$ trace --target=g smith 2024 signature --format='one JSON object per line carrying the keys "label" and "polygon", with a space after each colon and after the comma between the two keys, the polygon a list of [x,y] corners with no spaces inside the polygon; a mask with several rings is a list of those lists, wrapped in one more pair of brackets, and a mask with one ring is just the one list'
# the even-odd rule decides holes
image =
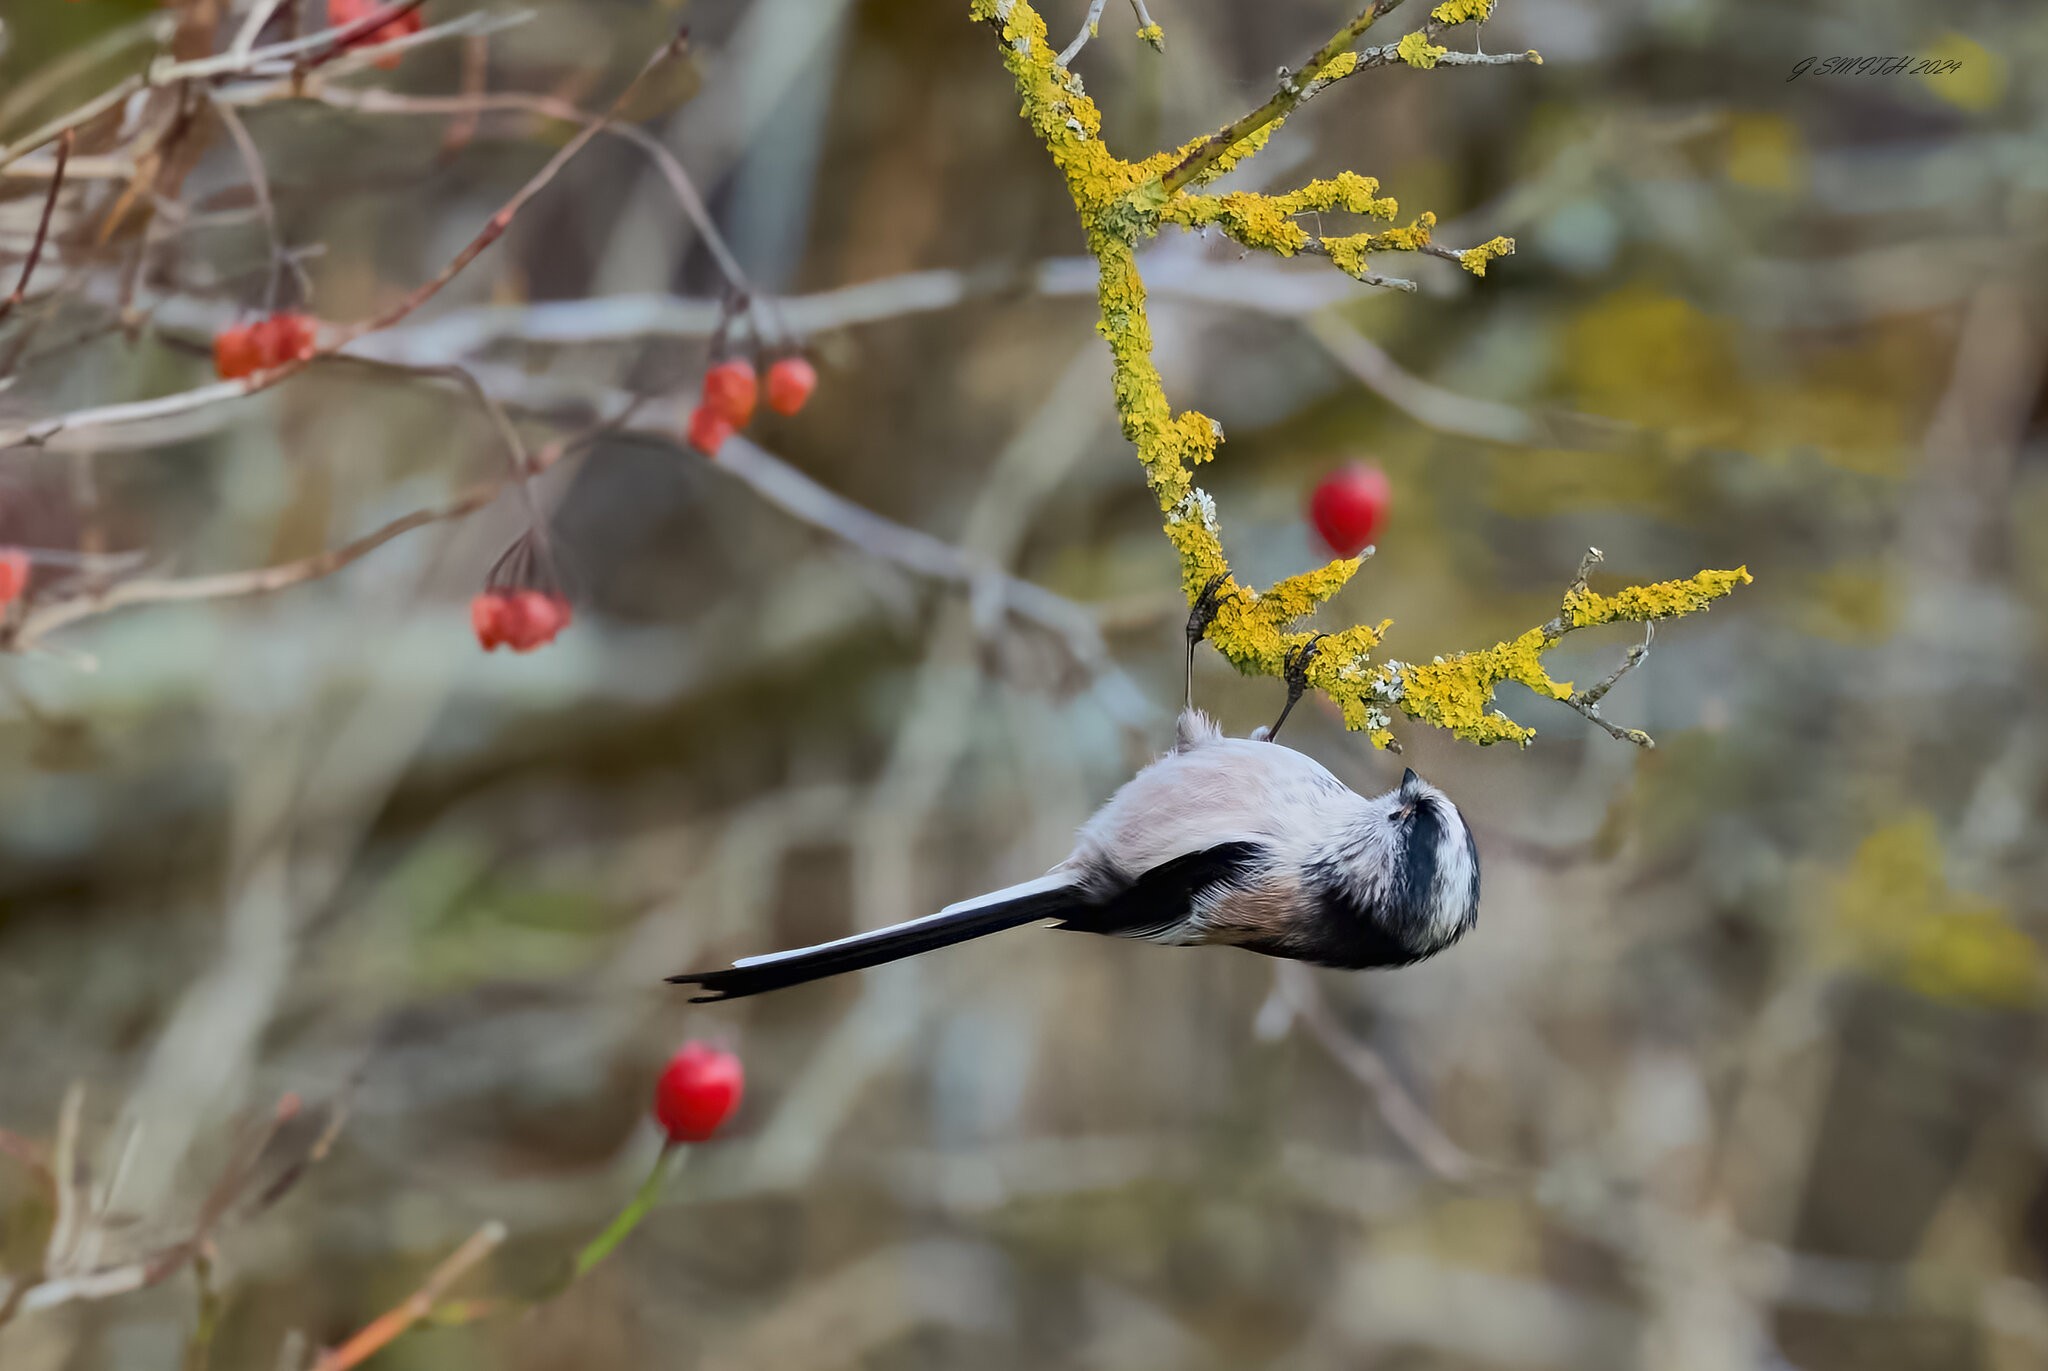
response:
{"label": "g smith 2024 signature", "polygon": [[1901,75],[1938,76],[1950,74],[1960,69],[1963,60],[1956,58],[1917,58],[1910,56],[1827,57],[1810,56],[1798,62],[1785,80],[1789,82],[1809,73],[1821,76],[1880,76]]}

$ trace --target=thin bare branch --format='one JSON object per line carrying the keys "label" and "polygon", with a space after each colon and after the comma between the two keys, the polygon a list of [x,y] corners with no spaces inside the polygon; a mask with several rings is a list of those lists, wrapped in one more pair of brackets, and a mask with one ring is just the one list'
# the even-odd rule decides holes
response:
{"label": "thin bare branch", "polygon": [[1101,15],[1107,0],[1092,0],[1079,30],[1066,48],[1061,51],[1056,59],[1061,66],[1068,66],[1097,32]]}
{"label": "thin bare branch", "polygon": [[304,271],[286,250],[279,234],[274,204],[270,193],[267,173],[259,151],[240,117],[230,105],[215,100],[214,107],[235,144],[248,176],[260,219],[264,227],[272,261],[271,278],[268,289],[269,306],[274,310],[278,304],[278,286],[284,270],[291,270],[298,274],[302,291],[307,283]]}
{"label": "thin bare branch", "polygon": [[[226,52],[182,62],[160,58],[144,71],[126,77],[82,105],[52,119],[11,143],[0,145],[0,169],[119,106],[138,92],[182,82],[264,72],[276,63],[289,61],[300,68],[322,65],[346,54],[351,61],[370,61],[380,54],[457,34],[474,32],[524,21],[525,16],[467,15],[390,43],[352,47],[352,41],[418,8],[425,0],[404,0],[344,25],[258,49]],[[271,74],[290,74],[291,66]]]}
{"label": "thin bare branch", "polygon": [[[1541,56],[1533,50],[1498,54],[1468,53],[1452,50],[1436,53],[1434,65],[1439,67],[1508,65],[1523,63],[1541,64]],[[1361,50],[1356,71],[1405,64],[1399,52],[1399,43],[1392,43],[1380,47]],[[1433,24],[1425,27],[1425,35],[1434,36],[1441,26]]]}
{"label": "thin bare branch", "polygon": [[230,53],[246,55],[252,50],[262,30],[284,0],[255,0],[229,49]]}
{"label": "thin bare branch", "polygon": [[514,219],[605,126],[649,75],[684,50],[686,35],[679,34],[654,54],[617,97],[607,115],[586,125],[569,140],[493,214],[480,231],[438,272],[380,315],[335,329],[326,344],[308,357],[296,359],[247,377],[151,400],[57,416],[0,433],[0,448],[41,444],[70,425],[117,423],[170,416],[222,400],[259,393],[297,375],[320,358],[333,355],[361,336],[390,327],[428,302],[505,232]]}
{"label": "thin bare branch", "polygon": [[[1330,1007],[1313,972],[1298,962],[1277,962],[1272,1003],[1282,1004],[1291,1018],[1305,1026],[1321,1047],[1368,1091],[1381,1118],[1408,1149],[1434,1173],[1450,1181],[1470,1180],[1480,1169],[1478,1161],[1448,1137],[1396,1077],[1379,1053],[1349,1032]],[[1273,1037],[1270,1024],[1262,1024]]]}
{"label": "thin bare branch", "polygon": [[12,143],[0,146],[0,168],[4,168],[29,153],[91,121],[107,111],[116,108],[132,95],[147,86],[146,74],[137,73],[112,86],[90,101],[67,114],[56,118]]}
{"label": "thin bare branch", "polygon": [[67,129],[59,136],[54,168],[36,231],[20,275],[11,294],[0,302],[0,322],[4,320],[25,298],[29,283],[43,252],[75,139],[75,130]]}
{"label": "thin bare branch", "polygon": [[1283,76],[1279,89],[1264,103],[1201,141],[1159,179],[1164,192],[1170,195],[1197,181],[1206,171],[1247,138],[1284,117],[1324,81],[1323,71],[1350,49],[1376,21],[1400,6],[1403,0],[1374,0],[1357,17],[1342,27],[1296,71]]}
{"label": "thin bare branch", "polygon": [[349,1371],[394,1341],[430,1313],[456,1281],[487,1258],[506,1238],[506,1226],[496,1221],[487,1222],[430,1272],[425,1281],[406,1299],[371,1322],[340,1345],[321,1354],[314,1363],[314,1371]]}
{"label": "thin bare branch", "polygon": [[446,502],[407,513],[350,542],[306,557],[252,570],[174,579],[138,579],[119,582],[89,593],[36,606],[5,638],[14,650],[28,650],[57,629],[128,606],[241,597],[272,592],[332,574],[405,533],[435,523],[459,518],[486,506],[502,491],[502,481],[472,488]]}
{"label": "thin bare branch", "polygon": [[1629,742],[1644,749],[1655,748],[1654,738],[1641,730],[1623,727],[1612,723],[1598,712],[1599,702],[1620,679],[1641,665],[1647,657],[1654,635],[1655,623],[1645,623],[1645,641],[1629,648],[1620,664],[1607,676],[1593,686],[1565,697],[1562,702],[1618,740]]}
{"label": "thin bare branch", "polygon": [[[1416,293],[1419,289],[1418,283],[1411,279],[1388,276],[1368,270],[1357,272],[1345,272],[1350,278],[1364,284],[1378,286],[1407,293]],[[1311,237],[1301,250],[1303,254],[1331,258],[1333,253],[1321,237]]]}
{"label": "thin bare branch", "polygon": [[1524,411],[1516,407],[1447,390],[1409,372],[1347,320],[1333,311],[1316,311],[1301,318],[1301,327],[1350,375],[1417,422],[1436,431],[1496,443],[1525,446],[1614,448],[1649,439],[1649,435],[1632,423],[1579,413]]}
{"label": "thin bare branch", "polygon": [[752,299],[758,294],[715,222],[692,180],[671,151],[657,138],[635,125],[614,123],[554,97],[518,92],[481,92],[450,96],[413,96],[377,88],[359,90],[326,86],[310,93],[297,90],[288,82],[275,86],[230,94],[227,98],[244,105],[308,96],[331,106],[366,114],[449,116],[471,119],[488,112],[521,112],[586,127],[596,124],[603,133],[633,144],[650,158],[731,285]]}
{"label": "thin bare branch", "polygon": [[[135,1259],[104,1266],[95,1264],[96,1248],[81,1241],[102,1231],[104,1214],[82,1212],[79,1207],[88,1195],[76,1172],[82,1092],[74,1086],[61,1108],[52,1161],[59,1212],[47,1245],[43,1270],[37,1278],[18,1281],[0,1288],[0,1326],[18,1313],[42,1310],[77,1301],[110,1298],[161,1283],[206,1251],[216,1228],[257,1177],[258,1163],[276,1137],[277,1128],[300,1111],[296,1097],[286,1096],[266,1122],[259,1125],[236,1151],[205,1199],[199,1216],[188,1236]],[[260,1212],[285,1194],[309,1165],[326,1154],[343,1113],[338,1104],[334,1117],[313,1144],[279,1181],[264,1189],[251,1212]],[[110,1201],[117,1181],[111,1178],[101,1201]]]}

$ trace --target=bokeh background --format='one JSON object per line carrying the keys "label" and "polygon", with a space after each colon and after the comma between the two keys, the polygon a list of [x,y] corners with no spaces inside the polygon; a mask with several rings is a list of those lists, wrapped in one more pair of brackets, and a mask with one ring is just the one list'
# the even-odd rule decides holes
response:
{"label": "bokeh background", "polygon": [[[334,84],[446,95],[471,76],[600,108],[681,19],[693,30],[691,68],[639,114],[695,177],[747,269],[807,330],[824,382],[805,413],[756,423],[759,448],[836,494],[1085,606],[1107,655],[1006,610],[1001,590],[934,582],[790,512],[675,441],[723,283],[646,157],[600,139],[432,306],[365,351],[488,370],[536,444],[584,426],[593,396],[641,392],[650,431],[576,452],[537,485],[578,617],[531,657],[479,652],[465,606],[526,517],[511,497],[275,596],[122,609],[61,629],[0,672],[0,1127],[42,1154],[69,1129],[96,1196],[90,1258],[111,1265],[189,1235],[248,1126],[290,1091],[308,1104],[274,1153],[347,1107],[331,1149],[278,1204],[219,1226],[214,1367],[272,1367],[360,1327],[486,1220],[511,1236],[461,1293],[531,1290],[625,1202],[658,1148],[645,1108],[654,1071],[685,1036],[722,1039],[747,1063],[745,1107],[614,1259],[535,1315],[413,1333],[376,1364],[404,1367],[1569,1368],[2015,1371],[2048,1363],[2048,1102],[2039,939],[2048,930],[2043,612],[2048,605],[2048,12],[2033,6],[1504,0],[1486,49],[1540,48],[1544,65],[1366,73],[1321,95],[1232,184],[1271,188],[1355,168],[1462,245],[1507,232],[1521,247],[1481,281],[1425,260],[1409,296],[1200,239],[1161,240],[1145,260],[1168,395],[1221,420],[1229,440],[1205,477],[1241,573],[1261,583],[1320,561],[1300,511],[1320,474],[1355,457],[1386,467],[1395,503],[1376,555],[1324,618],[1393,620],[1399,659],[1489,644],[1547,618],[1589,544],[1628,582],[1746,563],[1757,580],[1706,615],[1669,624],[1605,710],[1659,740],[1644,753],[1508,686],[1533,746],[1479,750],[1410,724],[1397,762],[1304,705],[1290,740],[1368,791],[1411,762],[1463,805],[1485,861],[1481,928],[1450,954],[1398,974],[1280,976],[1267,960],[1022,931],[877,973],[722,1007],[687,1007],[662,974],[911,916],[1058,861],[1075,824],[1168,737],[1181,657],[1177,571],[1113,413],[1073,213],[965,0],[713,0],[678,8],[543,2],[476,52],[451,39]],[[0,538],[139,554],[119,574],[198,575],[302,557],[503,470],[497,439],[459,389],[339,361],[254,399],[0,453]],[[517,113],[464,122],[276,101],[242,111],[322,318],[365,318],[432,274],[567,134]],[[128,249],[87,241],[120,181],[79,181],[46,266],[0,424],[204,384],[210,330],[263,301],[267,255],[242,159],[215,129],[137,271],[135,328],[113,329]],[[1168,43],[1155,55],[1114,0],[1078,66],[1122,154],[1183,140],[1251,106],[1350,12],[1333,1],[1152,0]],[[84,100],[150,51],[147,4],[9,4],[0,59],[0,139]],[[19,1312],[0,1331],[6,1368],[177,1367],[201,1312],[187,1271],[147,1290]],[[0,1272],[33,1278],[59,1218],[34,1169],[0,1157]],[[1196,691],[1238,733],[1270,718],[1281,692],[1202,657]],[[1954,57],[1947,77],[1789,75],[1807,56]],[[19,262],[47,182],[0,179],[0,262]],[[1556,675],[1596,679],[1634,638],[1566,642]],[[1057,34],[1081,23],[1081,0],[1046,0]]]}

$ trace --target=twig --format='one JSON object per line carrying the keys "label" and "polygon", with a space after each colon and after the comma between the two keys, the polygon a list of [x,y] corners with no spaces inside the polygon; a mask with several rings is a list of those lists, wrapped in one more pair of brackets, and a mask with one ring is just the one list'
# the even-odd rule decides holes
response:
{"label": "twig", "polygon": [[[41,1310],[75,1301],[105,1299],[158,1284],[207,1252],[214,1230],[254,1180],[259,1163],[282,1124],[300,1112],[297,1098],[286,1095],[268,1120],[251,1131],[209,1191],[189,1236],[137,1258],[106,1266],[89,1265],[94,1250],[82,1247],[81,1239],[102,1229],[104,1217],[79,1212],[83,1189],[75,1174],[82,1092],[74,1086],[61,1107],[52,1160],[57,1212],[39,1278],[19,1280],[0,1290],[0,1326],[19,1312]],[[308,1165],[326,1154],[344,1109],[337,1103],[335,1119],[280,1182],[267,1186],[247,1213],[261,1212],[286,1194]],[[118,1181],[118,1170],[102,1199],[109,1202]]]}
{"label": "twig", "polygon": [[[637,126],[611,122],[609,117],[594,116],[559,98],[520,92],[483,92],[453,96],[412,96],[375,88],[359,90],[327,87],[309,96],[333,107],[366,114],[417,115],[452,115],[470,119],[494,111],[523,112],[588,128],[595,123],[603,133],[633,144],[650,158],[733,288],[752,299],[758,293],[724,238],[686,170],[662,141]],[[285,85],[243,96],[234,102],[248,105],[297,93]]]}
{"label": "twig", "polygon": [[[185,578],[139,579],[100,586],[82,595],[37,606],[0,641],[17,652],[36,646],[45,635],[67,625],[133,605],[234,598],[269,593],[330,575],[414,529],[461,518],[491,504],[510,482],[524,491],[526,479],[547,471],[569,452],[606,434],[617,421],[608,421],[583,434],[559,440],[530,455],[501,404],[473,374],[460,367],[403,368],[378,361],[379,368],[456,380],[478,399],[509,453],[507,478],[474,485],[448,500],[404,514],[345,544],[287,562],[249,570]],[[538,522],[538,512],[528,503],[529,517]]]}
{"label": "twig", "polygon": [[[1150,15],[1148,11],[1144,0],[1129,0],[1142,34],[1148,30],[1156,31],[1159,27]],[[1154,45],[1159,46],[1160,40],[1153,39]]]}
{"label": "twig", "polygon": [[194,1327],[187,1340],[182,1371],[207,1371],[224,1303],[213,1280],[212,1259],[205,1250],[195,1252],[192,1263],[197,1310]]}
{"label": "twig", "polygon": [[28,153],[117,107],[148,84],[146,74],[138,73],[130,76],[68,114],[57,117],[11,144],[0,145],[0,168],[4,168]]}
{"label": "twig", "polygon": [[520,211],[605,127],[649,75],[682,51],[688,37],[681,33],[654,54],[619,95],[606,115],[584,126],[492,215],[481,230],[438,272],[380,315],[336,329],[327,344],[308,357],[295,359],[236,381],[229,381],[147,401],[105,407],[39,421],[11,431],[0,431],[0,451],[12,446],[41,444],[72,423],[130,422],[181,413],[220,400],[255,394],[282,383],[323,357],[331,356],[363,335],[390,327],[432,299],[483,251],[500,238]]}
{"label": "twig", "polygon": [[[1412,279],[1387,276],[1370,270],[1344,273],[1360,283],[1401,291],[1405,293],[1416,293],[1419,289],[1418,283]],[[1312,237],[1300,250],[1305,254],[1332,258],[1332,253],[1324,240],[1319,237]]]}
{"label": "twig", "polygon": [[43,1185],[50,1187],[54,1183],[49,1160],[42,1150],[33,1141],[7,1129],[0,1129],[0,1156],[9,1157],[32,1172]]}
{"label": "twig", "polygon": [[1398,1080],[1377,1051],[1355,1037],[1336,1019],[1312,971],[1296,962],[1276,963],[1274,993],[1333,1059],[1367,1089],[1380,1116],[1397,1137],[1434,1173],[1454,1182],[1471,1179],[1480,1167],[1473,1157],[1449,1138]]}
{"label": "twig", "polygon": [[1644,732],[1615,725],[1598,713],[1598,704],[1620,679],[1639,666],[1646,659],[1654,637],[1655,624],[1645,623],[1645,637],[1643,642],[1628,649],[1622,662],[1606,677],[1587,689],[1567,696],[1561,701],[1618,740],[1627,741],[1645,749],[1655,748],[1654,739]]}
{"label": "twig", "polygon": [[1300,69],[1283,78],[1279,90],[1263,104],[1204,139],[1159,178],[1162,190],[1169,196],[1192,183],[1242,141],[1291,112],[1317,86],[1325,69],[1347,50],[1380,18],[1398,8],[1403,0],[1374,0],[1353,20],[1339,29]]}
{"label": "twig", "polygon": [[[73,181],[92,180],[126,180],[134,177],[136,166],[132,159],[118,155],[81,155],[71,157],[66,174]],[[53,156],[49,158],[25,158],[0,171],[0,179],[29,180],[44,180],[52,176],[57,161]]]}
{"label": "twig", "polygon": [[547,555],[548,542],[547,521],[533,497],[529,480],[564,451],[566,445],[558,445],[546,464],[537,466],[511,418],[499,402],[469,369],[452,363],[438,366],[400,367],[376,359],[344,356],[338,359],[382,369],[401,371],[409,375],[436,377],[453,380],[477,401],[505,449],[510,482],[525,509],[531,534],[543,553]]}
{"label": "twig", "polygon": [[44,1270],[59,1271],[76,1244],[85,1219],[80,1212],[81,1186],[78,1177],[78,1145],[85,1091],[82,1083],[74,1082],[67,1090],[60,1106],[56,1133],[52,1153],[52,1170],[56,1183],[53,1223],[44,1254]]}
{"label": "twig", "polygon": [[551,1289],[542,1299],[559,1292],[586,1275],[614,1251],[648,1215],[660,1200],[676,1168],[689,1155],[686,1148],[671,1142],[665,1144],[655,1164],[632,1199],[603,1231],[576,1254],[560,1280],[558,1289]]}
{"label": "twig", "polygon": [[1417,422],[1436,431],[1497,443],[1537,447],[1580,446],[1611,449],[1631,440],[1646,441],[1650,435],[1630,422],[1579,413],[1530,413],[1506,404],[1451,392],[1409,372],[1335,311],[1316,311],[1300,318],[1301,327],[1350,375]]}
{"label": "twig", "polygon": [[1056,60],[1062,66],[1068,66],[1096,33],[1106,0],[1092,0],[1080,29],[1067,47],[1060,52]]}
{"label": "twig", "polygon": [[268,295],[269,308],[274,311],[278,305],[278,286],[286,269],[297,273],[302,291],[307,283],[304,272],[286,250],[280,238],[266,171],[259,152],[240,117],[230,105],[216,100],[214,107],[235,144],[249,177],[252,193],[265,230],[272,261]]}
{"label": "twig", "polygon": [[[473,100],[485,93],[488,79],[490,53],[488,37],[480,34],[467,37],[462,45],[460,79],[463,98]],[[441,156],[444,160],[451,159],[469,145],[481,123],[482,113],[481,108],[474,108],[450,121],[443,133]]]}
{"label": "twig", "polygon": [[424,1283],[401,1303],[376,1318],[339,1346],[322,1353],[316,1360],[312,1371],[347,1371],[377,1353],[431,1313],[451,1285],[484,1260],[506,1238],[506,1227],[495,1220],[483,1224],[474,1234],[430,1272]]}
{"label": "twig", "polygon": [[[1508,65],[1522,63],[1541,64],[1542,58],[1533,50],[1498,54],[1468,53],[1455,50],[1446,50],[1436,54],[1434,65],[1439,67]],[[1404,61],[1399,52],[1399,44],[1395,43],[1360,51],[1357,70],[1404,65]],[[1424,34],[1433,36],[1441,27],[1434,24],[1425,27]]]}
{"label": "twig", "polygon": [[367,61],[377,53],[502,24],[505,20],[486,14],[472,14],[387,44],[351,49],[352,41],[419,7],[425,0],[405,0],[346,24],[258,49],[228,52],[181,62],[159,59],[143,72],[134,73],[68,113],[57,116],[11,143],[0,145],[0,168],[4,168],[28,153],[122,105],[131,96],[140,91],[190,81],[257,72],[283,59],[301,59],[301,66],[321,65],[344,54]]}
{"label": "twig", "polygon": [[[425,0],[394,0],[380,8],[345,25],[348,36],[344,40],[301,60],[295,71],[303,72],[325,64],[349,49],[354,38],[377,33],[406,15],[420,8]],[[377,44],[380,49],[387,45]]]}
{"label": "twig", "polygon": [[738,435],[726,441],[712,467],[747,484],[756,494],[794,517],[845,541],[862,552],[925,577],[980,593],[992,593],[997,604],[1059,637],[1078,665],[1096,675],[1111,669],[1107,650],[1089,609],[1034,584],[1004,572],[975,555],[931,535],[892,522],[835,493]]}
{"label": "twig", "polygon": [[79,410],[33,422],[8,430],[0,430],[0,450],[18,446],[36,446],[69,429],[121,425],[180,415],[218,402],[240,398],[252,390],[241,381],[225,381],[146,400],[125,402]]}
{"label": "twig", "polygon": [[67,129],[59,136],[54,169],[51,175],[49,188],[33,240],[14,290],[0,305],[0,322],[4,320],[25,298],[30,279],[40,260],[46,241],[75,139],[75,130]]}
{"label": "twig", "polygon": [[160,9],[106,30],[88,40],[40,62],[19,76],[0,96],[0,128],[13,126],[19,116],[40,106],[57,93],[80,84],[87,73],[126,53],[129,48],[142,45],[161,46],[176,30],[177,16],[168,9]]}
{"label": "twig", "polygon": [[283,0],[255,0],[229,49],[232,54],[246,54],[251,51],[263,28],[280,5]]}
{"label": "twig", "polygon": [[[1645,641],[1629,649],[1620,665],[1606,678],[1587,690],[1559,697],[1560,702],[1601,728],[1616,740],[1628,742],[1647,750],[1655,747],[1654,739],[1644,731],[1616,725],[1598,713],[1597,705],[1618,680],[1646,659],[1654,632],[1654,622],[1645,621]],[[1570,601],[1587,590],[1589,575],[1604,559],[1605,553],[1598,547],[1588,547],[1564,596],[1565,608],[1541,628],[1547,641],[1553,642],[1575,629],[1569,613]]]}
{"label": "twig", "polygon": [[140,579],[121,582],[90,593],[36,607],[4,639],[14,650],[27,650],[55,629],[132,605],[230,598],[267,593],[332,574],[412,529],[461,517],[487,505],[501,492],[503,482],[495,482],[468,490],[446,503],[409,512],[346,544],[288,562],[251,570],[175,579]]}
{"label": "twig", "polygon": [[645,79],[666,62],[681,53],[687,43],[687,34],[680,34],[655,53],[619,95],[605,115],[585,125],[497,211],[472,240],[459,251],[442,270],[381,315],[343,330],[341,338],[328,351],[333,351],[365,333],[389,327],[419,308],[448,284],[464,268],[504,233],[518,213],[551,182],[555,175],[612,121]]}

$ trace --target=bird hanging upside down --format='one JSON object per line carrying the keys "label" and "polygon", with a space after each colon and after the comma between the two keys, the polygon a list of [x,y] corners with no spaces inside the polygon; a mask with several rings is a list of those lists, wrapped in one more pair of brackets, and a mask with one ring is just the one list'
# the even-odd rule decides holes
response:
{"label": "bird hanging upside down", "polygon": [[[1175,746],[1123,785],[1081,828],[1071,855],[1043,877],[949,906],[935,914],[818,945],[743,959],[729,968],[668,978],[704,990],[695,1002],[743,997],[885,963],[1029,923],[1175,945],[1221,944],[1318,965],[1351,969],[1406,965],[1441,952],[1474,926],[1481,889],[1477,849],[1456,805],[1409,769],[1396,790],[1370,799],[1351,790],[1313,759],[1273,740],[1302,691],[1313,640],[1288,661],[1289,700],[1277,723],[1248,739],[1227,738],[1207,716],[1187,705],[1178,720]],[[1189,622],[1189,661],[1215,610],[1214,583],[1199,598]]]}

